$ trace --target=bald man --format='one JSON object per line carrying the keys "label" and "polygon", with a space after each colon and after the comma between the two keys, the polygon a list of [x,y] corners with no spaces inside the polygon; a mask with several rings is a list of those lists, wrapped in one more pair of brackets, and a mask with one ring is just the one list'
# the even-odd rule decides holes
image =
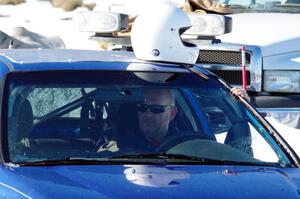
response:
{"label": "bald man", "polygon": [[169,130],[170,123],[175,117],[177,113],[177,108],[175,105],[175,98],[174,93],[170,90],[164,90],[162,89],[156,90],[146,90],[144,94],[145,94],[145,98],[144,103],[137,105],[138,115],[138,121],[140,129],[144,137],[149,144],[154,147],[158,147],[162,143],[166,137]]}

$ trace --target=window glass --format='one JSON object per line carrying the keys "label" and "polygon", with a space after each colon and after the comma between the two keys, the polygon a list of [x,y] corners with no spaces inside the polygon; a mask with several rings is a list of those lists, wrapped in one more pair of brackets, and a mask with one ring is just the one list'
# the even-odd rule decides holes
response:
{"label": "window glass", "polygon": [[114,157],[122,157],[126,155],[142,155],[162,152],[223,162],[228,161],[237,164],[241,162],[252,164],[289,164],[289,160],[264,127],[237,99],[230,95],[229,90],[225,88],[215,78],[203,79],[191,73],[151,73],[96,71],[75,72],[47,72],[47,75],[37,73],[19,74],[14,74],[9,80],[6,88],[9,94],[7,98],[7,132],[9,155],[10,160],[14,162],[34,162],[42,160],[56,160],[81,157],[86,159],[101,158],[108,160]]}

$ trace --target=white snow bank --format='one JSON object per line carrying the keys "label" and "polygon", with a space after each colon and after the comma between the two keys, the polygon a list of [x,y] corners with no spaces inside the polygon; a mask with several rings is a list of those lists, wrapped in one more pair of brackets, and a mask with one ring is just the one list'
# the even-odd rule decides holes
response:
{"label": "white snow bank", "polygon": [[58,36],[65,42],[66,48],[75,49],[99,49],[97,42],[88,39],[91,33],[87,33],[81,32],[76,31],[73,25],[72,17],[75,11],[71,12],[65,12],[59,8],[55,8],[47,1],[27,0],[27,2],[22,4],[16,5],[0,5],[0,15],[4,17],[0,17],[0,23],[1,25],[0,30],[10,35],[12,34],[12,29],[16,27],[24,27],[30,31],[49,37],[54,36]]}
{"label": "white snow bank", "polygon": [[274,118],[270,117],[265,118],[271,123],[271,124],[282,136],[294,150],[298,155],[299,157],[300,155],[300,129],[293,128],[278,122]]}

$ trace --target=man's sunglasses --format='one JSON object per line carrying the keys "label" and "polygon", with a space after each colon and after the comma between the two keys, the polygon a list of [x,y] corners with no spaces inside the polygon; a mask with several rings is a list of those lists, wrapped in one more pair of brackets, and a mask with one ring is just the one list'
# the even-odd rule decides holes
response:
{"label": "man's sunglasses", "polygon": [[153,105],[141,104],[137,104],[137,110],[140,112],[146,112],[148,109],[152,112],[150,113],[157,114],[162,113],[167,109],[165,108],[173,107],[170,105],[164,105],[166,106],[160,105]]}

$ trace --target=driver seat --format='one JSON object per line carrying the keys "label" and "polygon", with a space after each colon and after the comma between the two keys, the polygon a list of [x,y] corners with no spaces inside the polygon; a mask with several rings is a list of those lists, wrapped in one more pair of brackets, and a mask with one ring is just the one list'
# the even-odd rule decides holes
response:
{"label": "driver seat", "polygon": [[29,140],[28,139],[33,129],[33,112],[31,104],[29,100],[23,96],[22,95],[18,95],[15,100],[13,104],[12,114],[11,115],[9,125],[8,127],[10,132],[8,136],[9,140],[13,143],[19,143],[25,139]]}

